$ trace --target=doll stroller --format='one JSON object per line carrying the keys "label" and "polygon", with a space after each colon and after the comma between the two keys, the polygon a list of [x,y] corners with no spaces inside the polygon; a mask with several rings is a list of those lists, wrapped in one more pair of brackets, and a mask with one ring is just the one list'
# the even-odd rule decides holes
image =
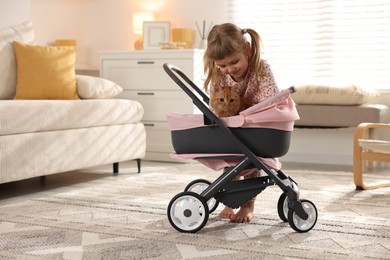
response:
{"label": "doll stroller", "polygon": [[[212,182],[202,179],[194,180],[187,185],[184,190],[172,198],[167,209],[167,213],[170,224],[178,231],[194,233],[202,229],[206,224],[211,213],[222,203],[232,208],[238,208],[270,186],[278,186],[282,191],[277,204],[277,211],[280,218],[283,222],[288,222],[291,228],[298,232],[307,232],[313,228],[317,222],[318,212],[313,202],[299,198],[299,190],[297,182],[283,172],[277,158],[286,154],[289,148],[291,134],[295,120],[299,119],[294,103],[289,94],[295,91],[293,87],[282,91],[275,96],[267,99],[243,111],[238,116],[219,118],[208,108],[209,97],[200,89],[176,66],[167,63],[162,66],[166,72],[192,100],[194,104],[203,113],[190,115],[174,113],[168,114],[168,121],[171,132],[172,144],[175,151],[171,156],[180,159],[194,159],[215,170],[223,169],[222,175]],[[234,179],[253,168],[263,171],[267,175],[255,178],[240,180]]]}

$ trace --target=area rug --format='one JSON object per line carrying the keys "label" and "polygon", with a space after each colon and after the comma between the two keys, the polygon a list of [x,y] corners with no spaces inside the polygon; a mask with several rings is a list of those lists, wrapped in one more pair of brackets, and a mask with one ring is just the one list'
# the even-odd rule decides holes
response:
{"label": "area rug", "polygon": [[[192,164],[162,164],[158,166],[144,167],[141,174],[121,174],[115,177],[107,175],[86,187],[70,189],[68,191],[43,197],[34,198],[0,207],[0,259],[328,259],[390,259],[390,189],[386,188],[369,191],[355,191],[351,172],[335,172],[283,169],[286,173],[294,178],[299,184],[302,199],[309,199],[316,205],[319,215],[317,225],[308,233],[297,233],[288,224],[280,220],[277,213],[277,201],[281,193],[279,186],[270,186],[257,197],[254,221],[241,225],[218,218],[218,212],[222,206],[212,213],[205,227],[195,234],[178,232],[169,223],[166,212],[169,201],[191,181],[199,178],[213,181],[220,173],[209,169],[199,163]],[[369,176],[367,180],[374,180],[376,176]],[[76,177],[84,172],[73,172]]]}

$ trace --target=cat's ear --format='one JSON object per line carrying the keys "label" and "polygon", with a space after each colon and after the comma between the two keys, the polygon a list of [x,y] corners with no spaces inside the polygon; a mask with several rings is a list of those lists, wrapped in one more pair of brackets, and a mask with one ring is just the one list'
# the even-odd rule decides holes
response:
{"label": "cat's ear", "polygon": [[219,92],[223,90],[223,85],[222,85],[218,83],[217,83],[213,85],[213,91],[215,92]]}

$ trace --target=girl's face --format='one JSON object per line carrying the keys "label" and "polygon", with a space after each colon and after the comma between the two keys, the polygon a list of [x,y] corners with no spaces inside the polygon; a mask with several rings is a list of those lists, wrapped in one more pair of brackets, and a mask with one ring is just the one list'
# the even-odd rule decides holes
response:
{"label": "girl's face", "polygon": [[219,60],[215,60],[215,63],[222,73],[230,75],[233,79],[234,81],[239,82],[244,80],[247,74],[248,68],[248,57],[247,53],[241,52],[237,52],[239,53],[234,53],[225,57],[224,58]]}

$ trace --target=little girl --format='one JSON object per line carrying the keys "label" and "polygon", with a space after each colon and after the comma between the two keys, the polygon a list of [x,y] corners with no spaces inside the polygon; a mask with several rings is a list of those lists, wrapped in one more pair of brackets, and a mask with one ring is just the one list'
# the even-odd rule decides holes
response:
{"label": "little girl", "polygon": [[[261,46],[261,40],[259,35],[254,29],[242,29],[231,23],[223,23],[225,24],[215,25],[210,32],[207,39],[208,43],[204,56],[204,69],[206,77],[204,85],[205,91],[209,93],[211,100],[214,93],[218,91],[222,86],[226,86],[230,87],[240,95],[242,101],[251,106],[279,92],[270,67],[266,62],[260,58]],[[236,213],[232,208],[226,207],[220,212],[219,217],[230,219],[230,221],[239,223],[251,221],[253,219],[254,203],[254,198],[241,206],[240,210]],[[252,178],[260,175],[256,169],[253,173],[244,175],[244,178]],[[250,37],[250,43],[246,37],[248,34]]]}

